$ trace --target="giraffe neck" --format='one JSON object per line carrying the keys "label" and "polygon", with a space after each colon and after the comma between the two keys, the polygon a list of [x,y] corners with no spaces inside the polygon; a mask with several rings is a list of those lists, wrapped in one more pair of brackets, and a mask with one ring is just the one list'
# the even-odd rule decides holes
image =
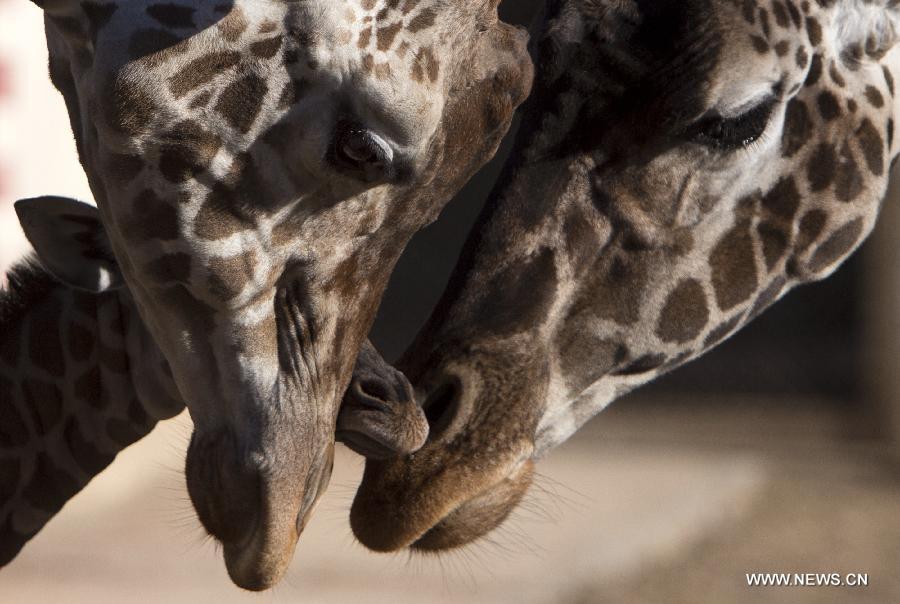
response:
{"label": "giraffe neck", "polygon": [[111,462],[119,451],[146,435],[158,421],[179,413],[182,404],[162,358],[140,321],[130,296],[125,289],[98,295],[84,293],[57,282],[41,268],[25,264],[9,273],[10,289],[0,293],[0,499],[0,565],[8,563],[63,505]]}

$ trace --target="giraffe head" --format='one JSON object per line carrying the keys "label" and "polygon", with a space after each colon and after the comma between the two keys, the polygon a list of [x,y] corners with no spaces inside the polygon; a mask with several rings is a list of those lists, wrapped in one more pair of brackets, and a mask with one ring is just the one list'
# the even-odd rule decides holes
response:
{"label": "giraffe head", "polygon": [[533,463],[616,397],[710,349],[797,284],[826,277],[870,232],[886,187],[890,160],[895,154],[895,76],[900,65],[900,52],[892,51],[899,14],[890,1],[563,0],[550,3],[537,47],[538,74],[511,163],[483,213],[438,308],[400,364],[417,389],[431,426],[429,441],[419,452],[394,461],[369,461],[350,518],[360,542],[376,550],[452,548],[472,541],[503,522],[530,485]]}
{"label": "giraffe head", "polygon": [[[75,2],[44,0],[52,79],[65,97],[80,154],[100,211],[103,229],[90,228],[63,204],[35,206],[24,224],[46,266],[77,286],[95,290],[125,284],[169,364],[195,424],[186,462],[187,487],[202,524],[222,544],[229,574],[242,588],[265,589],[281,578],[309,514],[330,477],[336,418],[341,396],[393,265],[413,232],[435,219],[442,206],[494,152],[532,81],[525,33],[498,21],[496,0],[346,0],[186,2],[124,1]],[[78,247],[59,240],[67,235],[103,244]],[[85,247],[104,253],[71,254]]]}

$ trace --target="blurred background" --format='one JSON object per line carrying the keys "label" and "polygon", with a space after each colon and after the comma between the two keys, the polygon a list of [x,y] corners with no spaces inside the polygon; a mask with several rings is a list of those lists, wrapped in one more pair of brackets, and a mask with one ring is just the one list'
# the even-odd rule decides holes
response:
{"label": "blurred background", "polygon": [[[185,602],[189,601],[400,602],[877,602],[900,601],[900,309],[900,251],[895,234],[900,226],[900,181],[896,179],[875,237],[829,281],[797,290],[716,351],[616,403],[541,464],[541,477],[525,505],[487,542],[440,558],[368,553],[353,540],[346,518],[363,462],[340,448],[331,488],[304,535],[287,581],[272,592],[254,597],[231,586],[216,546],[205,540],[185,492],[181,467],[191,428],[185,415],[161,425],[148,438],[127,450],[52,521],[0,575],[0,602]],[[27,0],[0,0],[0,270],[28,251],[11,207],[16,199],[53,193],[92,200],[78,163],[62,99],[49,84],[40,12]],[[439,296],[503,158],[503,152],[453,201],[437,223],[417,236],[398,265],[371,337],[389,360],[399,355],[424,321]],[[744,575],[753,572],[869,573],[868,588],[748,588]],[[507,21],[527,23],[538,2],[517,0],[501,7]]]}

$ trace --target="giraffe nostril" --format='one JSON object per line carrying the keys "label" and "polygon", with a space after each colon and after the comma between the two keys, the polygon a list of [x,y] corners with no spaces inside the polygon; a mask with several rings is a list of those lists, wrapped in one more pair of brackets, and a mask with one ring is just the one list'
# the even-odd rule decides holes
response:
{"label": "giraffe nostril", "polygon": [[457,380],[448,380],[443,383],[429,395],[423,406],[424,412],[429,425],[429,440],[435,440],[445,433],[452,423],[459,409],[461,394],[461,386]]}

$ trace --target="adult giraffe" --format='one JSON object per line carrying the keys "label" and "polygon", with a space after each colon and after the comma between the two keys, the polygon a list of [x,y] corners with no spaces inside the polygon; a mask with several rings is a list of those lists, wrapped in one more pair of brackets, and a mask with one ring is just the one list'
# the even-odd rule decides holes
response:
{"label": "adult giraffe", "polygon": [[[78,289],[104,294],[123,286],[128,294],[111,303],[132,304],[196,425],[186,462],[188,490],[203,525],[222,545],[230,577],[241,587],[264,590],[282,577],[306,519],[329,479],[338,405],[392,267],[412,233],[435,218],[444,202],[491,156],[531,83],[524,33],[497,21],[497,1],[362,0],[358,2],[254,0],[192,2],[44,0],[51,78],[66,100],[80,157],[99,208],[99,221],[73,200],[41,200],[18,208],[43,265],[71,287],[44,292],[65,298]],[[37,435],[48,463],[28,466],[44,478],[55,505],[91,476],[66,474],[68,451],[54,435],[69,423],[61,420]],[[79,376],[65,367],[43,367],[40,375],[67,396],[62,408],[82,405],[72,381]],[[25,418],[35,404],[20,384],[12,396]],[[112,350],[101,350],[103,361],[127,355],[122,338]],[[48,360],[15,358],[17,363],[45,364]],[[110,440],[96,443],[108,456]]]}
{"label": "adult giraffe", "polygon": [[479,538],[503,521],[529,487],[534,462],[617,397],[705,352],[729,336],[796,285],[826,277],[861,243],[873,226],[886,189],[890,160],[899,152],[893,129],[900,105],[894,94],[900,51],[893,51],[900,12],[895,1],[693,0],[555,0],[548,3],[535,49],[538,74],[512,159],[473,232],[441,303],[399,364],[419,391],[432,428],[428,443],[416,454],[392,461],[369,461],[350,516],[359,541],[375,550],[452,548]]}

